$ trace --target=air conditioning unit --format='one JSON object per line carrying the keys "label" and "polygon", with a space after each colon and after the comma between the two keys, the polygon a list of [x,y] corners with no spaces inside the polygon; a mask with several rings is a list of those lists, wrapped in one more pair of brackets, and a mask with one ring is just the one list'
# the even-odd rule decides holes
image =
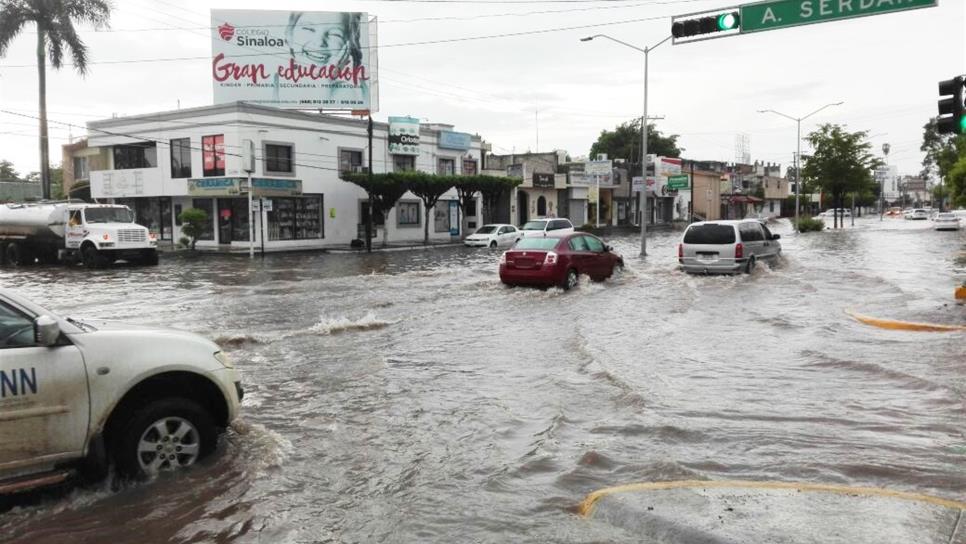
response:
{"label": "air conditioning unit", "polygon": [[608,155],[605,153],[598,153],[596,159],[598,161],[604,161],[608,160]]}
{"label": "air conditioning unit", "polygon": [[352,165],[351,170],[352,173],[367,173],[369,169],[365,166],[359,165]]}

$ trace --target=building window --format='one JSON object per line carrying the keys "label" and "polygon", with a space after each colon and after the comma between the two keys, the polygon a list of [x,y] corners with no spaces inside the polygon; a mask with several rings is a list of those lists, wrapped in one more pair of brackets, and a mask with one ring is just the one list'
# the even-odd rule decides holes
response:
{"label": "building window", "polygon": [[396,205],[397,213],[397,225],[401,227],[405,227],[420,226],[420,215],[419,202],[412,201],[408,202],[401,201]]}
{"label": "building window", "polygon": [[393,155],[394,172],[415,171],[415,156],[407,155]]}
{"label": "building window", "polygon": [[213,207],[213,200],[209,198],[203,199],[193,199],[192,206],[193,208],[200,209],[206,212],[208,216],[208,219],[205,230],[199,238],[199,240],[213,240],[214,238],[213,226],[212,226],[214,218]]}
{"label": "building window", "polygon": [[88,157],[74,157],[72,161],[73,165],[74,181],[89,180],[89,172]]}
{"label": "building window", "polygon": [[203,176],[207,177],[216,176],[223,176],[225,172],[224,135],[202,136],[203,170]]}
{"label": "building window", "polygon": [[266,173],[285,174],[290,174],[294,173],[293,162],[293,146],[289,144],[267,144],[264,145],[264,170]]}
{"label": "building window", "polygon": [[323,195],[309,195],[299,198],[272,198],[272,211],[267,212],[268,240],[299,240],[324,238],[324,223],[322,218],[323,204]]}
{"label": "building window", "polygon": [[547,212],[547,203],[545,197],[541,196],[537,199],[536,207],[537,205],[537,213],[536,211],[538,217],[546,216]]}
{"label": "building window", "polygon": [[464,159],[462,166],[462,171],[463,175],[476,175],[478,171],[477,166],[477,161],[468,159]]}
{"label": "building window", "polygon": [[151,168],[157,166],[157,161],[156,144],[152,141],[151,143],[128,145],[118,145],[113,148],[114,164],[114,169],[130,169]]}
{"label": "building window", "polygon": [[440,158],[438,161],[438,166],[437,173],[440,175],[455,175],[455,160],[450,158]]}
{"label": "building window", "polygon": [[438,233],[449,232],[450,230],[450,201],[438,201],[433,209],[434,225],[434,232]]}
{"label": "building window", "polygon": [[191,161],[190,138],[182,138],[180,139],[172,139],[170,142],[171,164],[171,179],[191,177]]}
{"label": "building window", "polygon": [[770,200],[769,203],[769,210],[770,212],[774,212],[774,200]]}
{"label": "building window", "polygon": [[349,150],[343,149],[339,151],[340,165],[340,172],[362,172],[363,162],[363,152],[358,150]]}

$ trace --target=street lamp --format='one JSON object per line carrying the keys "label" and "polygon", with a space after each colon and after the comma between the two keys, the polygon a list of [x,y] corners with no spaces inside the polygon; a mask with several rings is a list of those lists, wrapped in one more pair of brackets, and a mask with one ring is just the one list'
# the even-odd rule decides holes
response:
{"label": "street lamp", "polygon": [[884,190],[886,179],[889,175],[888,161],[888,157],[891,147],[889,143],[884,143],[882,146],[882,150],[885,158],[885,162],[886,174],[882,177],[880,189],[880,223],[883,219],[884,211]]}
{"label": "street lamp", "polygon": [[[641,130],[642,134],[641,157],[642,166],[641,209],[641,257],[646,257],[647,211],[647,185],[646,181],[647,165],[647,147],[648,93],[648,61],[650,51],[670,40],[673,36],[668,36],[653,46],[642,48],[603,34],[598,34],[580,39],[584,42],[590,41],[596,38],[604,38],[638,51],[644,53],[644,92],[642,125]],[[598,191],[598,210],[600,206],[600,195]]]}
{"label": "street lamp", "polygon": [[827,104],[805,116],[797,118],[771,109],[763,110],[758,110],[758,113],[773,113],[797,122],[797,152],[795,160],[796,167],[795,220],[795,229],[798,230],[799,226],[799,207],[800,191],[802,179],[801,170],[801,122],[829,107],[842,105],[845,102],[841,102]]}

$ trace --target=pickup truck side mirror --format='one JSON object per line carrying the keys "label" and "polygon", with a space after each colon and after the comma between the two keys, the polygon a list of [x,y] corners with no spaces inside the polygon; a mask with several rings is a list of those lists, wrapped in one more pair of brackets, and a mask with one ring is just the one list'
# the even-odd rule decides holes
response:
{"label": "pickup truck side mirror", "polygon": [[771,238],[773,240],[778,240],[781,238],[780,234],[773,234]]}
{"label": "pickup truck side mirror", "polygon": [[34,322],[34,330],[35,340],[38,345],[45,347],[49,347],[56,344],[60,336],[59,324],[57,320],[47,315],[43,315],[36,318]]}

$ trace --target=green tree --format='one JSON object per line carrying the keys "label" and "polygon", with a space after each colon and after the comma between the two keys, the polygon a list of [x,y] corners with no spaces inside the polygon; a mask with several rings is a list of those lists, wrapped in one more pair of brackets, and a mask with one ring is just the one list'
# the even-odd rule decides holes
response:
{"label": "green tree", "polygon": [[443,175],[431,175],[418,172],[405,172],[397,174],[410,191],[423,201],[426,217],[424,223],[424,245],[429,243],[429,229],[430,215],[440,197],[455,185],[455,176]]}
{"label": "green tree", "polygon": [[[397,173],[370,174],[362,173],[345,173],[341,174],[341,178],[345,181],[353,183],[365,190],[373,207],[370,213],[379,213],[386,219],[389,213],[399,200],[409,189],[403,179],[399,177]],[[388,245],[388,229],[383,229],[383,246]]]}
{"label": "green tree", "polygon": [[464,238],[468,235],[468,223],[467,218],[472,210],[475,217],[476,194],[480,191],[480,184],[476,178],[478,176],[458,176],[455,187],[457,191],[461,214],[461,223],[460,227],[461,237]]}
{"label": "green tree", "polygon": [[[63,169],[61,165],[49,169],[50,185],[49,191],[50,193],[50,198],[57,200],[63,200],[66,196],[63,190]],[[41,173],[36,171],[30,173],[25,177],[25,181],[40,183],[41,181]]]}
{"label": "green tree", "polygon": [[923,167],[922,176],[928,179],[932,174],[944,179],[944,186],[948,186],[948,190],[942,195],[937,195],[954,202],[961,197],[966,197],[966,191],[961,182],[957,183],[949,178],[959,161],[966,157],[966,135],[942,135],[938,133],[936,119],[934,118],[923,126],[923,140],[920,150],[925,153],[922,163]]}
{"label": "green tree", "polygon": [[951,206],[966,208],[966,155],[962,155],[959,159],[951,168],[946,179],[946,183]]}
{"label": "green tree", "polygon": [[[602,130],[597,140],[592,146],[590,152],[590,157],[594,158],[600,153],[604,153],[613,159],[626,159],[631,166],[631,175],[640,175],[641,136],[641,122],[639,118],[619,125],[612,131]],[[679,157],[683,151],[677,144],[678,135],[664,136],[654,125],[649,123],[647,127],[648,133],[648,153],[668,157]]]}
{"label": "green tree", "polygon": [[190,250],[195,250],[196,243],[200,237],[204,235],[210,225],[209,217],[206,211],[198,208],[189,208],[184,210],[179,214],[178,219],[182,224],[182,233],[190,238]]}
{"label": "green tree", "polygon": [[99,0],[0,0],[0,57],[4,56],[15,37],[29,24],[36,24],[36,54],[39,80],[40,170],[44,198],[51,197],[51,185],[46,98],[46,62],[49,57],[51,67],[58,69],[62,68],[66,52],[72,59],[74,68],[82,75],[86,75],[88,59],[87,48],[79,36],[74,25],[78,23],[89,23],[99,28],[108,24],[111,7],[110,2]]}
{"label": "green tree", "polygon": [[[872,170],[881,165],[881,161],[871,153],[872,144],[868,140],[867,131],[846,132],[841,125],[824,124],[806,137],[815,152],[805,160],[802,172],[803,180],[812,181],[825,193],[831,195],[834,208],[844,208],[844,196],[848,193],[861,194],[866,191],[871,191],[874,184]],[[837,213],[832,224],[836,229],[840,225]]]}
{"label": "green tree", "polygon": [[0,160],[0,181],[22,181],[19,174],[15,169],[13,163],[7,160]]}

